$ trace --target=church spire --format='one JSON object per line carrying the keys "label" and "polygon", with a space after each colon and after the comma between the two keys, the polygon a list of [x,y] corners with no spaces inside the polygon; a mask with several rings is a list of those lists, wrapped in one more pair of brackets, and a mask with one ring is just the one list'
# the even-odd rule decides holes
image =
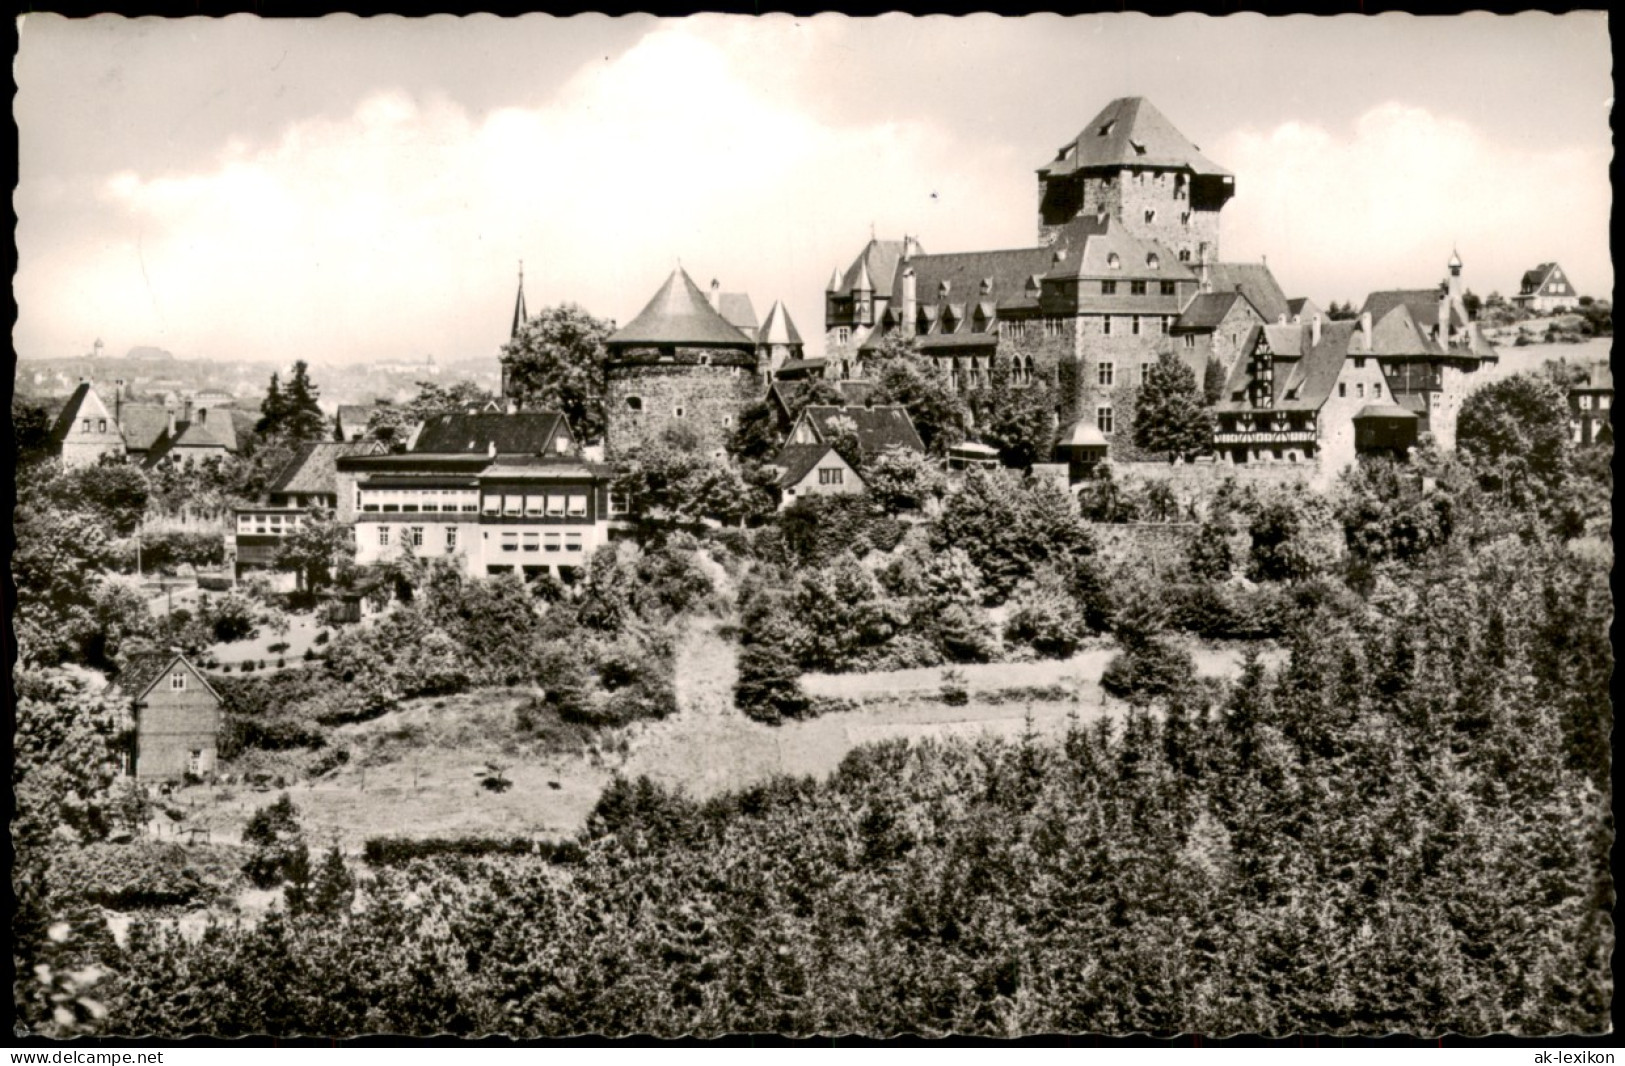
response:
{"label": "church spire", "polygon": [[521,259],[519,263],[518,287],[510,338],[518,337],[528,319],[523,286],[523,263]]}

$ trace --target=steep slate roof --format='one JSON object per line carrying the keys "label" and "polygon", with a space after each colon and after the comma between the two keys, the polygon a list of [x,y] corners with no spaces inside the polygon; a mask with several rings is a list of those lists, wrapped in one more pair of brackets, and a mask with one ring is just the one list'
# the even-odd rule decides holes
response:
{"label": "steep slate roof", "polygon": [[1444,347],[1429,334],[1438,320],[1418,319],[1410,305],[1400,302],[1379,318],[1374,314],[1371,338],[1371,352],[1380,355],[1430,355],[1443,353]]}
{"label": "steep slate roof", "polygon": [[837,418],[848,418],[855,424],[860,449],[867,455],[874,455],[891,446],[900,446],[923,453],[924,445],[905,408],[901,405],[855,406],[812,405],[803,410],[802,418],[810,422],[820,439],[828,442],[835,435],[830,424]]}
{"label": "steep slate roof", "polygon": [[608,339],[607,345],[612,349],[634,346],[690,346],[695,347],[754,348],[754,343],[711,306],[708,298],[680,267],[672,273],[651,300],[637,316]]}
{"label": "steep slate roof", "polygon": [[1418,418],[1418,414],[1404,407],[1391,404],[1374,404],[1364,406],[1353,416],[1355,420],[1366,419],[1399,419],[1414,420]]}
{"label": "steep slate roof", "polygon": [[1289,318],[1300,315],[1304,312],[1306,308],[1312,308],[1315,306],[1309,298],[1305,297],[1289,298],[1287,304]]}
{"label": "steep slate roof", "polygon": [[497,454],[530,455],[542,453],[565,424],[564,416],[556,411],[521,411],[513,413],[452,413],[433,416],[425,422],[412,447],[413,453],[454,454],[485,454],[494,443]]}
{"label": "steep slate roof", "polygon": [[[1402,305],[1409,309],[1412,318],[1418,323],[1426,323],[1429,331],[1439,322],[1439,305],[1443,295],[1439,288],[1430,289],[1390,290],[1374,292],[1369,295],[1361,309],[1362,314],[1369,313],[1374,321],[1380,321],[1397,307]],[[1466,324],[1458,310],[1452,305],[1449,322],[1452,328],[1459,328]]]}
{"label": "steep slate roof", "polygon": [[1090,169],[1135,166],[1190,169],[1195,174],[1225,176],[1230,173],[1209,160],[1143,97],[1125,97],[1112,101],[1073,139],[1060,148],[1054,161],[1038,169],[1041,175],[1054,177]]}
{"label": "steep slate roof", "polygon": [[161,679],[167,675],[175,664],[183,664],[204,685],[204,689],[220,701],[220,697],[199,669],[182,655],[173,651],[143,653],[131,656],[115,678],[114,685],[135,702],[140,702]]}
{"label": "steep slate roof", "polygon": [[783,345],[802,345],[803,341],[799,333],[782,302],[776,300],[770,310],[758,333],[758,342],[762,344]]}
{"label": "steep slate roof", "polygon": [[74,423],[79,417],[79,411],[91,390],[90,382],[80,382],[62,408],[52,428],[51,437],[53,443],[60,444],[71,430]]}
{"label": "steep slate roof", "polygon": [[[127,448],[138,451],[149,451],[167,430],[169,411],[161,404],[126,402],[119,406],[118,417]],[[227,412],[221,412],[223,418]]]}
{"label": "steep slate roof", "polygon": [[[1073,278],[1189,280],[1194,276],[1187,264],[1179,262],[1176,254],[1154,242],[1140,239],[1125,229],[1120,222],[1108,216],[1104,219],[1079,218],[1063,228],[1052,248],[1052,261],[1046,269],[1046,280]],[[1054,252],[1060,252],[1065,256],[1055,261]],[[1118,265],[1113,267],[1111,256],[1116,256]]]}
{"label": "steep slate roof", "polygon": [[749,295],[745,293],[725,293],[718,293],[717,311],[726,321],[754,341],[758,331],[758,320]]}
{"label": "steep slate roof", "polygon": [[784,468],[784,472],[777,481],[781,487],[789,487],[798,483],[808,475],[826,455],[834,451],[833,445],[819,443],[817,444],[788,444],[782,447],[775,460],[775,465]]}
{"label": "steep slate roof", "polygon": [[304,444],[277,475],[268,488],[268,492],[280,494],[337,494],[337,460],[342,456],[384,454],[387,450],[381,441],[323,441]]}
{"label": "steep slate roof", "polygon": [[[938,305],[940,286],[945,281],[949,283],[948,303],[991,299],[997,306],[1007,300],[1024,297],[1027,279],[1034,274],[1042,274],[1050,268],[1053,253],[1048,247],[1026,248],[913,256],[908,264],[914,269],[916,298],[918,306],[934,308]],[[890,286],[891,311],[901,314],[903,281],[900,270]],[[985,297],[980,293],[983,279],[992,279],[992,292]]]}
{"label": "steep slate roof", "polygon": [[1216,407],[1218,411],[1228,413],[1259,411],[1317,411],[1330,395],[1360,324],[1356,321],[1335,321],[1322,324],[1320,343],[1311,345],[1308,325],[1298,325],[1275,328],[1298,330],[1303,356],[1296,358],[1287,357],[1272,344],[1277,364],[1273,377],[1274,392],[1270,407],[1254,409],[1246,395],[1253,376],[1249,369],[1255,350],[1267,327],[1252,327],[1226,382],[1224,396]]}
{"label": "steep slate roof", "polygon": [[1246,299],[1243,294],[1233,291],[1198,294],[1185,308],[1172,327],[1172,332],[1190,332],[1211,331],[1219,325],[1237,301]]}
{"label": "steep slate roof", "polygon": [[[839,278],[836,288],[831,290],[834,295],[844,297],[850,295],[865,270],[878,296],[891,291],[899,262],[904,255],[905,241],[881,241],[872,238],[860,254]],[[920,250],[916,242],[916,259]]]}
{"label": "steep slate roof", "polygon": [[170,433],[167,426],[148,450],[146,462],[149,466],[155,464],[177,448],[220,448],[229,452],[236,451],[235,431],[227,412],[220,412],[216,417],[197,417],[189,421],[176,421],[174,434]]}
{"label": "steep slate roof", "polygon": [[1209,268],[1213,291],[1239,291],[1245,295],[1266,322],[1276,322],[1283,313],[1290,319],[1290,306],[1281,288],[1265,263],[1210,263]]}
{"label": "steep slate roof", "polygon": [[1079,418],[1061,434],[1056,446],[1060,448],[1096,447],[1104,449],[1108,447],[1109,443],[1092,418]]}

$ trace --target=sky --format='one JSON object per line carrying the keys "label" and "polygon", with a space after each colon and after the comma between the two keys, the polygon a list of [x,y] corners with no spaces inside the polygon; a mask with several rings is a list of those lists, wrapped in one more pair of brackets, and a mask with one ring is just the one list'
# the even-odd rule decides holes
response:
{"label": "sky", "polygon": [[1583,292],[1608,297],[1612,76],[1606,15],[1159,18],[1130,15],[934,18],[574,16],[173,20],[26,16],[15,65],[19,159],[15,349],[23,358],[83,355],[99,337],[110,354],[149,344],[183,357],[322,363],[494,358],[508,333],[520,260],[530,310],[569,300],[604,318],[629,322],[679,263],[701,285],[748,292],[760,317],[782,299],[814,355],[822,346],[823,287],[875,237],[916,236],[928,253],[1029,246],[1036,241],[1036,171],[1114,97],[1145,96],[1209,157],[1236,175],[1236,196],[1222,212],[1221,258],[1268,263],[1289,296],[1359,302],[1372,289],[1433,286],[1455,247],[1472,291],[1514,293],[1524,269],[1555,259]]}

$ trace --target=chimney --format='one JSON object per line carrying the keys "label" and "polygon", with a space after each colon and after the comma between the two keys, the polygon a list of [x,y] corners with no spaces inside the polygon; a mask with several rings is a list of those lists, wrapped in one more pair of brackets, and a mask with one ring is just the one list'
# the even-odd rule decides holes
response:
{"label": "chimney", "polygon": [[1203,293],[1212,293],[1213,287],[1210,266],[1204,245],[1198,267],[1199,291]]}
{"label": "chimney", "polygon": [[167,411],[167,434],[172,441],[176,434],[176,419],[173,409]]}
{"label": "chimney", "polygon": [[192,419],[192,398],[188,396],[183,399],[183,421],[190,422]]}
{"label": "chimney", "polygon": [[1310,329],[1312,346],[1319,346],[1321,335],[1321,317],[1317,312],[1312,318],[1310,324]]}
{"label": "chimney", "polygon": [[115,422],[122,425],[121,412],[125,388],[125,380],[121,378],[115,380],[114,400],[115,402]]}
{"label": "chimney", "polygon": [[1359,317],[1359,327],[1362,332],[1364,349],[1369,352],[1371,348],[1372,317],[1370,311],[1365,311]]}
{"label": "chimney", "polygon": [[487,453],[489,457],[494,459],[497,454],[497,447],[494,440],[488,443]]}
{"label": "chimney", "polygon": [[915,328],[917,309],[916,276],[912,267],[908,266],[903,269],[901,293],[902,301],[902,321],[905,335],[913,335]]}
{"label": "chimney", "polygon": [[709,295],[709,301],[713,310],[719,310],[720,302],[720,284],[717,279],[713,279],[710,284]]}
{"label": "chimney", "polygon": [[205,425],[207,416],[207,408],[199,408],[197,412],[197,420],[200,425]]}

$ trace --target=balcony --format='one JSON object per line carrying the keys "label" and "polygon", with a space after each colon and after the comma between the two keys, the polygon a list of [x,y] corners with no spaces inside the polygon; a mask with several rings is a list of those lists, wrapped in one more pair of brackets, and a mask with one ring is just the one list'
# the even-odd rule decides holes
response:
{"label": "balcony", "polygon": [[1317,442],[1316,430],[1310,429],[1271,430],[1267,431],[1253,430],[1219,431],[1214,434],[1214,444],[1219,445],[1246,445],[1313,444]]}

